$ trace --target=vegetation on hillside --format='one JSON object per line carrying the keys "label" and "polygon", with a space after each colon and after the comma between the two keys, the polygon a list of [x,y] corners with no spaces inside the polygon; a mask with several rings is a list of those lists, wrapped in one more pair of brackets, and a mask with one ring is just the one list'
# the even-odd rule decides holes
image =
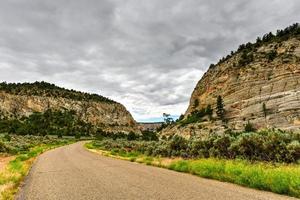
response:
{"label": "vegetation on hillside", "polygon": [[37,135],[41,136],[50,135],[56,135],[60,136],[67,135],[78,135],[82,136],[91,135],[93,131],[93,126],[89,123],[87,123],[79,119],[75,112],[76,111],[62,110],[53,110],[49,109],[43,113],[35,112],[26,118],[25,116],[20,119],[10,119],[3,117],[0,120],[0,133],[5,133],[23,135]]}
{"label": "vegetation on hillside", "polygon": [[[228,55],[225,57],[221,58],[217,64],[212,64],[211,63],[210,68],[214,68],[215,66],[220,64],[226,61],[232,57],[234,55],[238,53],[241,53],[241,57],[238,63],[237,62],[237,66],[241,67],[246,65],[253,61],[253,52],[258,48],[264,45],[265,45],[276,42],[276,43],[280,43],[287,40],[291,38],[297,37],[298,39],[300,36],[300,27],[299,23],[294,23],[296,24],[291,25],[286,28],[281,30],[277,30],[276,35],[271,32],[267,33],[261,37],[257,37],[256,41],[253,43],[249,42],[245,44],[241,44],[235,52],[232,51],[230,55]],[[270,61],[272,61],[277,55],[278,54],[274,51],[270,51],[272,52],[267,53],[266,58]]]}
{"label": "vegetation on hillside", "polygon": [[[198,108],[200,104],[198,99],[195,100],[193,107],[194,109],[185,119],[184,116],[182,116],[175,122],[181,126],[184,126],[188,124],[200,122],[207,120],[213,120],[213,116],[214,110],[210,104],[209,104],[204,108]],[[217,98],[215,112],[217,116],[220,120],[225,121],[225,112],[223,100],[221,96],[219,95]]]}
{"label": "vegetation on hillside", "polygon": [[142,133],[141,134],[137,134],[133,132],[126,133],[120,132],[113,133],[109,132],[106,132],[100,129],[97,129],[95,133],[93,134],[97,140],[103,140],[110,139],[113,141],[121,139],[123,140],[134,141],[157,141],[158,139],[156,132],[148,131],[142,131]]}
{"label": "vegetation on hillside", "polygon": [[195,110],[190,113],[186,118],[186,119],[183,118],[177,121],[177,124],[181,125],[179,126],[184,126],[191,123],[194,123],[203,121],[203,118],[207,116],[210,121],[212,118],[213,112],[213,108],[212,110],[211,105],[208,105],[206,108],[198,109]]}
{"label": "vegetation on hillside", "polygon": [[43,82],[25,83],[8,83],[4,82],[0,83],[0,91],[4,91],[4,92],[16,95],[38,96],[52,97],[56,98],[59,97],[80,101],[88,101],[88,100],[100,102],[112,103],[116,103],[116,102],[112,100],[97,94],[91,94],[83,92],[68,89],[56,86],[57,85],[52,84],[42,81]]}
{"label": "vegetation on hillside", "polygon": [[0,117],[0,132],[10,137],[11,134],[22,135],[45,136],[56,136],[61,139],[64,136],[73,136],[77,139],[80,139],[82,137],[89,137],[94,136],[99,139],[106,138],[116,139],[139,140],[158,140],[158,137],[155,132],[147,131],[143,131],[141,135],[133,132],[126,133],[122,132],[109,132],[102,130],[103,127],[95,126],[80,119],[76,113],[72,110],[54,110],[48,109],[43,113],[35,112],[27,117],[23,117],[20,119],[11,119],[4,117],[5,116]]}

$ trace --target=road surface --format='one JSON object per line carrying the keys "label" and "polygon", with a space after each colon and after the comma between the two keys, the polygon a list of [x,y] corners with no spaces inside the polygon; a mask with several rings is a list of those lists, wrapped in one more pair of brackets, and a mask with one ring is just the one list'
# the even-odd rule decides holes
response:
{"label": "road surface", "polygon": [[272,193],[254,190],[227,183],[223,183],[169,170],[126,161],[104,157],[86,150],[83,146],[84,142],[79,142],[74,144],[58,148],[47,152],[39,156],[24,183],[16,199],[21,200],[25,199],[32,200],[134,200],[146,200],[150,199],[157,200],[175,200],[179,199],[186,200],[191,200],[195,199],[200,200],[274,200],[295,199],[278,195]]}

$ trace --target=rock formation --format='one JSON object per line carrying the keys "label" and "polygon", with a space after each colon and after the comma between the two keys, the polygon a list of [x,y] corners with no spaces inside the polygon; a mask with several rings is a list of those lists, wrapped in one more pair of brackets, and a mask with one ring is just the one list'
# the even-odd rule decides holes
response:
{"label": "rock formation", "polygon": [[[197,84],[191,96],[190,103],[183,120],[186,120],[193,112],[211,105],[214,110],[213,119],[204,118],[195,123],[187,124],[183,126],[180,122],[164,130],[162,134],[179,134],[187,136],[209,132],[223,132],[227,129],[242,131],[247,123],[251,123],[256,129],[273,128],[288,130],[298,130],[300,127],[300,29],[298,23],[284,30],[278,31],[276,36],[270,33],[265,35],[262,39],[258,38],[256,43],[243,45],[234,53],[220,60],[218,64],[212,65]],[[219,94],[224,101],[225,115],[225,120],[221,121],[215,114],[216,109],[216,101]]]}
{"label": "rock formation", "polygon": [[122,104],[113,101],[99,95],[83,93],[72,90],[63,89],[48,83],[40,82],[29,84],[28,83],[22,84],[10,84],[2,83],[0,86],[0,111],[1,117],[14,118],[20,118],[23,116],[28,116],[34,112],[43,112],[48,109],[59,110],[61,109],[74,110],[79,117],[84,121],[88,122],[95,126],[100,128],[105,131],[112,132],[123,132],[127,133],[131,131],[137,133],[141,132],[138,128],[137,124],[131,115]]}

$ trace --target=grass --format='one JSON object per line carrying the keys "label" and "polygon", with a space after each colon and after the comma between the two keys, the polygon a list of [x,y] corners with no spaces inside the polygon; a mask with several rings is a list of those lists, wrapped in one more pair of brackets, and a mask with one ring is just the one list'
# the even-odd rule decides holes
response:
{"label": "grass", "polygon": [[236,184],[248,187],[296,197],[300,197],[300,165],[296,164],[285,164],[261,162],[252,162],[244,160],[232,160],[211,158],[203,159],[189,160],[164,158],[160,157],[152,157],[146,156],[137,152],[132,153],[128,153],[114,149],[110,151],[93,146],[92,143],[86,143],[85,147],[103,155],[134,162],[143,163],[147,165],[152,165],[167,168],[171,170],[193,174],[202,177]]}
{"label": "grass", "polygon": [[72,139],[66,143],[67,142],[65,142],[53,144],[45,144],[41,145],[31,148],[28,152],[17,155],[15,159],[9,162],[7,166],[0,174],[0,183],[1,199],[8,200],[12,200],[18,189],[18,187],[23,179],[27,175],[34,160],[37,156],[46,151],[57,147],[72,143]]}
{"label": "grass", "polygon": [[225,160],[215,159],[209,158],[211,159],[187,160],[183,160],[174,162],[170,164],[169,169],[194,174],[203,177],[222,181],[229,182],[245,186],[262,190],[270,191],[275,193],[288,195],[296,197],[300,197],[300,166],[298,165],[274,164],[258,162],[259,163],[251,163],[247,161],[241,160]]}

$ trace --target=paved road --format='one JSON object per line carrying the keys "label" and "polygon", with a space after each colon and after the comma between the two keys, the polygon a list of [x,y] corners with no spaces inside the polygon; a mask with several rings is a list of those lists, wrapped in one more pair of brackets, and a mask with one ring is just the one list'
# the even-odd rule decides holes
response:
{"label": "paved road", "polygon": [[21,188],[21,192],[17,195],[17,199],[40,200],[104,200],[146,200],[151,199],[164,200],[183,199],[192,200],[194,199],[203,200],[273,200],[294,199],[266,192],[245,188],[231,184],[210,180],[204,179],[191,175],[168,170],[101,156],[88,151],[82,147],[83,142],[74,144],[58,148],[47,152],[43,154],[38,158],[25,182],[24,186]]}

